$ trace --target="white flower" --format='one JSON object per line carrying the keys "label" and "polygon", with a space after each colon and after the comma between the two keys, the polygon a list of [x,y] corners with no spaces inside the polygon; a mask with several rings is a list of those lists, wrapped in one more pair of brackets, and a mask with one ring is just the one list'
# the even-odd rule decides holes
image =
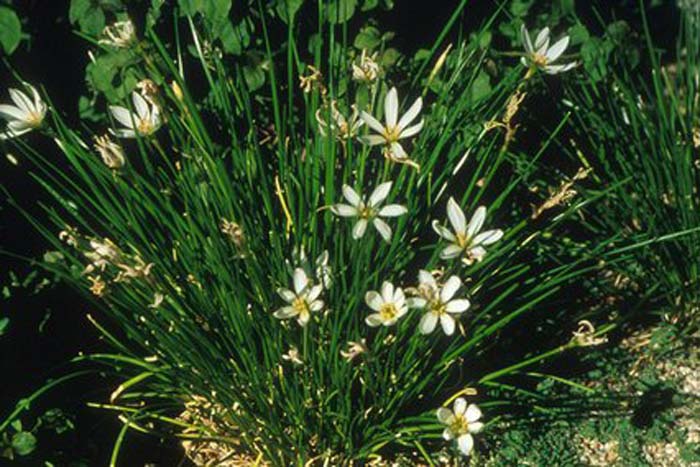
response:
{"label": "white flower", "polygon": [[126,138],[134,138],[137,134],[141,136],[149,136],[159,129],[161,125],[160,109],[157,105],[149,104],[145,98],[137,92],[133,92],[132,97],[133,105],[136,113],[131,113],[127,108],[120,106],[109,106],[112,116],[126,128],[120,129],[109,129],[115,136]]}
{"label": "white flower", "polygon": [[486,216],[486,208],[482,206],[478,207],[468,224],[463,212],[452,196],[447,203],[447,214],[454,232],[439,224],[437,220],[433,221],[433,228],[439,236],[451,243],[439,255],[443,259],[451,259],[464,254],[463,261],[469,265],[476,261],[481,261],[486,253],[485,246],[495,243],[503,237],[503,231],[499,229],[485,231],[480,233]]}
{"label": "white flower", "polygon": [[281,308],[274,313],[274,318],[283,319],[296,318],[298,323],[302,326],[306,326],[310,320],[311,312],[317,312],[323,310],[324,302],[318,299],[324,287],[320,284],[316,285],[311,285],[307,276],[302,268],[295,268],[293,276],[294,291],[284,288],[279,288],[277,292],[289,305]]}
{"label": "white flower", "polygon": [[572,62],[564,64],[554,64],[562,55],[568,46],[570,40],[569,36],[565,36],[555,43],[550,48],[550,31],[548,27],[543,28],[536,37],[533,45],[529,34],[524,24],[521,26],[521,39],[526,52],[525,56],[520,59],[524,66],[534,68],[538,68],[549,74],[558,74],[569,70],[576,66],[576,62]]}
{"label": "white flower", "polygon": [[6,129],[0,135],[0,139],[7,139],[19,136],[41,126],[47,111],[47,106],[41,99],[36,89],[29,84],[25,84],[31,93],[32,97],[17,89],[10,88],[9,91],[10,96],[15,105],[0,104],[0,117],[7,121]]}
{"label": "white flower", "polygon": [[106,135],[99,137],[97,136],[94,138],[95,142],[94,146],[104,162],[110,169],[117,170],[121,168],[125,165],[126,160],[121,146],[111,140],[108,135]]}
{"label": "white flower", "polygon": [[473,449],[474,441],[472,434],[480,432],[483,428],[484,424],[478,421],[482,415],[481,410],[474,404],[467,405],[466,400],[460,397],[455,400],[452,410],[442,407],[437,410],[437,417],[440,422],[446,426],[443,432],[443,438],[446,440],[456,440],[459,450],[465,455],[469,455]]}
{"label": "white flower", "polygon": [[366,50],[363,50],[360,57],[359,63],[352,63],[353,79],[361,82],[370,83],[376,80],[381,70],[379,65],[376,61],[378,54],[376,51],[373,55],[368,55]]}
{"label": "white flower", "polygon": [[303,361],[298,350],[296,346],[291,346],[286,354],[282,354],[282,359],[290,362],[294,365],[303,365]]}
{"label": "white flower", "polygon": [[381,294],[376,291],[370,291],[366,293],[365,300],[368,306],[376,312],[366,317],[366,324],[373,328],[381,325],[388,326],[394,325],[408,310],[404,292],[399,286],[395,288],[392,283],[385,281],[382,285],[381,290]]}
{"label": "white flower", "polygon": [[114,22],[113,24],[104,28],[103,33],[104,38],[99,40],[98,43],[111,46],[118,48],[125,48],[130,46],[135,41],[136,37],[134,24],[130,20]]}
{"label": "white flower", "polygon": [[335,214],[342,217],[357,217],[359,218],[353,228],[352,235],[356,240],[364,236],[367,226],[370,220],[385,241],[390,242],[392,230],[380,217],[397,217],[406,214],[408,211],[406,207],[396,204],[391,204],[381,208],[379,207],[389,194],[393,182],[385,182],[376,187],[367,201],[362,197],[348,185],[343,185],[342,189],[343,195],[350,204],[336,204],[331,207],[331,211]]}
{"label": "white flower", "polygon": [[419,329],[422,334],[431,334],[439,321],[444,332],[448,336],[453,334],[455,329],[455,319],[451,315],[464,313],[471,305],[468,299],[452,299],[462,284],[460,278],[454,275],[449,278],[441,288],[431,273],[424,270],[419,270],[419,285],[418,290],[419,296],[410,298],[408,302],[409,306],[426,310],[419,324]]}
{"label": "white flower", "polygon": [[356,136],[359,129],[364,123],[359,117],[359,113],[355,104],[351,105],[352,113],[348,119],[338,111],[336,101],[332,100],[330,105],[331,113],[331,119],[328,123],[323,117],[327,114],[326,110],[319,108],[316,113],[316,119],[318,123],[319,132],[324,136],[327,136],[327,129],[338,140],[342,142],[351,139]]}
{"label": "white flower", "polygon": [[398,116],[399,104],[396,88],[392,87],[385,97],[384,110],[385,124],[380,123],[377,119],[365,111],[361,112],[361,117],[368,126],[378,134],[363,136],[360,140],[372,146],[377,145],[384,145],[384,156],[393,161],[416,166],[415,162],[411,161],[399,141],[417,134],[422,129],[424,122],[422,118],[417,124],[409,126],[414,119],[419,115],[422,107],[422,98],[417,98],[404,115],[399,120]]}

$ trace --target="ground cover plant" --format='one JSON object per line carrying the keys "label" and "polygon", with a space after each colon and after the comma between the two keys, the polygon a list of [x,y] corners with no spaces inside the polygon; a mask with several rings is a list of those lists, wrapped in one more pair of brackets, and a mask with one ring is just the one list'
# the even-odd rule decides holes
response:
{"label": "ground cover plant", "polygon": [[[536,96],[554,82],[617,89],[606,76],[592,76],[589,41],[581,39],[581,26],[565,31],[555,23],[576,16],[566,1],[537,19],[516,2],[495,5],[465,29],[468,1],[455,2],[444,25],[410,53],[395,47],[396,37],[374,18],[402,10],[388,2],[256,1],[98,2],[71,1],[68,15],[88,51],[86,89],[72,97],[75,111],[57,106],[50,83],[29,82],[11,60],[4,61],[12,83],[0,109],[10,175],[29,179],[43,194],[39,212],[5,188],[8,205],[24,215],[52,251],[36,262],[47,282],[71,287],[92,310],[74,317],[103,338],[99,351],[80,353],[66,369],[0,419],[3,456],[18,460],[31,455],[42,429],[71,430],[74,422],[60,412],[47,412],[30,425],[27,414],[40,397],[91,372],[101,374],[109,392],[89,404],[121,422],[107,462],[122,466],[132,439],[142,435],[178,440],[188,461],[197,465],[427,465],[493,462],[508,465],[541,439],[521,440],[533,422],[574,421],[574,414],[625,416],[624,400],[593,389],[552,363],[565,356],[583,366],[612,329],[625,334],[629,317],[614,311],[618,303],[605,298],[609,265],[645,264],[648,244],[678,254],[692,247],[693,220],[647,237],[619,238],[620,215],[612,214],[590,242],[590,213],[619,205],[619,189],[640,190],[617,180],[609,186],[600,181],[615,172],[588,165],[564,181],[546,157],[563,146],[571,121],[602,114],[590,99],[588,113],[554,115],[552,131],[522,144]],[[532,181],[555,189],[533,191]],[[18,44],[7,39],[3,45],[9,53]],[[493,31],[511,40],[511,49]]]}

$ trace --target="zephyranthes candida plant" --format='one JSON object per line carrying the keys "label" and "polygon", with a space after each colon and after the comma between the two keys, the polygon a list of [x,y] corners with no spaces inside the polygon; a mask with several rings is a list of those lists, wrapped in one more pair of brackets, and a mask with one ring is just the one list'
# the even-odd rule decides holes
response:
{"label": "zephyranthes candida plant", "polygon": [[[115,351],[85,358],[112,366],[124,379],[107,407],[122,413],[126,429],[169,431],[188,440],[188,446],[207,444],[223,458],[233,454],[274,464],[341,463],[402,455],[425,458],[443,448],[469,456],[477,434],[506,412],[508,401],[490,398],[486,390],[541,357],[508,348],[506,359],[484,361],[484,354],[498,355],[499,340],[521,316],[546,306],[546,301],[571,275],[571,268],[529,261],[539,234],[513,196],[520,179],[505,163],[510,150],[499,128],[517,112],[518,87],[526,71],[519,67],[478,96],[474,84],[482,72],[483,56],[477,41],[459,41],[452,49],[436,44],[426,61],[387,69],[377,59],[382,50],[355,50],[336,35],[339,27],[322,21],[310,55],[304,57],[292,31],[296,23],[272,20],[263,8],[256,16],[265,48],[267,86],[253,92],[241,67],[228,63],[209,40],[207,25],[187,17],[174,41],[163,41],[151,21],[142,32],[121,24],[104,35],[101,54],[136,44],[133,72],[142,78],[126,100],[105,106],[105,124],[92,137],[67,124],[61,113],[38,98],[16,101],[19,111],[9,111],[11,137],[38,126],[58,143],[55,154],[37,153],[21,139],[13,139],[55,201],[38,226],[63,254],[65,262],[50,266],[98,305],[103,319],[90,317]],[[269,39],[275,30],[289,39],[279,47]],[[478,394],[480,408],[463,397]],[[178,45],[190,44],[190,56]]]}

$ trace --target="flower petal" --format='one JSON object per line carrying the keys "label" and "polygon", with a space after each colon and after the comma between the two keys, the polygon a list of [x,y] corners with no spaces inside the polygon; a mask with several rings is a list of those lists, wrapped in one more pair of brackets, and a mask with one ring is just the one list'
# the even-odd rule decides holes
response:
{"label": "flower petal", "polygon": [[528,54],[530,54],[534,53],[534,49],[529,33],[524,23],[521,26],[521,40],[525,49]]}
{"label": "flower petal", "polygon": [[448,425],[452,423],[454,419],[452,411],[447,408],[443,407],[439,407],[441,408],[437,409],[436,415],[440,423],[446,424]]}
{"label": "flower petal", "polygon": [[466,410],[465,415],[467,422],[471,423],[475,422],[481,418],[482,414],[481,410],[480,410],[476,404],[469,404],[469,405]]}
{"label": "flower petal", "polygon": [[285,301],[289,303],[292,303],[296,298],[296,294],[290,290],[285,288],[278,288],[276,291],[279,296]]}
{"label": "flower petal", "polygon": [[473,215],[469,222],[466,233],[468,238],[473,238],[481,229],[485,220],[486,212],[486,208],[483,206],[479,206]]}
{"label": "flower petal", "polygon": [[426,312],[422,317],[419,323],[419,331],[423,334],[429,334],[433,332],[437,324],[438,318],[435,314],[431,312]]}
{"label": "flower petal", "polygon": [[286,319],[291,318],[297,315],[298,313],[293,307],[289,306],[281,308],[274,312],[273,316],[276,318],[281,319]]}
{"label": "flower petal", "polygon": [[452,275],[446,282],[443,287],[440,294],[440,299],[442,303],[446,303],[450,301],[462,284],[461,280],[457,275]]}
{"label": "flower petal", "polygon": [[142,119],[147,119],[150,117],[149,106],[147,102],[141,94],[137,92],[132,92],[132,101],[136,112],[138,116]]}
{"label": "flower petal", "polygon": [[374,291],[368,291],[365,295],[365,301],[367,305],[375,311],[379,311],[384,301],[382,297],[378,292]]}
{"label": "flower petal", "polygon": [[455,321],[453,317],[447,314],[443,314],[440,318],[440,323],[442,328],[445,335],[450,336],[454,333],[455,327]]}
{"label": "flower petal", "polygon": [[413,136],[421,131],[424,125],[424,120],[421,120],[420,122],[414,125],[407,128],[400,133],[399,138],[407,138]]}
{"label": "flower petal", "polygon": [[423,308],[427,305],[427,301],[425,298],[419,297],[411,297],[406,300],[407,307],[412,308]]}
{"label": "flower petal", "polygon": [[312,286],[309,290],[306,296],[306,301],[311,302],[316,301],[323,289],[323,287],[320,283],[316,285]]}
{"label": "flower petal", "polygon": [[457,443],[460,451],[465,455],[469,456],[473,448],[474,442],[473,438],[471,434],[467,433],[462,435],[457,439]]}
{"label": "flower petal", "polygon": [[448,218],[456,234],[464,234],[467,228],[466,219],[464,213],[454,198],[450,197],[447,204],[447,212]]}
{"label": "flower petal", "polygon": [[493,230],[485,231],[478,234],[473,238],[472,244],[477,245],[489,245],[495,243],[503,237],[504,233],[501,229],[495,229]]}
{"label": "flower petal", "polygon": [[467,299],[459,299],[455,300],[452,300],[446,304],[446,312],[456,314],[462,313],[469,309],[470,305],[470,301]]}
{"label": "flower petal", "polygon": [[428,285],[432,289],[437,288],[437,283],[433,275],[429,271],[423,270],[419,270],[418,277],[420,285]]}
{"label": "flower petal", "polygon": [[549,39],[550,31],[549,27],[545,27],[540,31],[536,37],[534,45],[534,49],[539,51],[543,46],[548,45]]}
{"label": "flower petal", "polygon": [[309,310],[313,312],[317,312],[322,310],[324,306],[324,302],[321,300],[314,300],[316,301],[312,301],[309,305]]}
{"label": "flower petal", "polygon": [[443,249],[440,255],[441,259],[450,259],[454,258],[458,256],[463,252],[463,248],[455,244],[451,244]]}
{"label": "flower petal", "polygon": [[375,207],[382,203],[386,198],[389,194],[393,182],[389,181],[390,182],[385,182],[376,187],[370,196],[367,204],[371,207]]}
{"label": "flower petal", "polygon": [[380,314],[378,313],[374,313],[366,317],[365,321],[368,326],[373,327],[377,327],[383,324],[383,320]]}
{"label": "flower petal", "polygon": [[348,185],[344,184],[342,187],[342,191],[343,195],[348,202],[353,206],[358,206],[361,202],[361,198],[353,188]]}
{"label": "flower petal", "polygon": [[367,219],[359,219],[355,224],[352,230],[352,238],[357,240],[363,237],[366,231],[368,223]]}
{"label": "flower petal", "polygon": [[474,423],[469,423],[468,428],[470,433],[478,433],[483,430],[484,424],[485,423],[479,422],[472,422]]}
{"label": "flower petal", "polygon": [[451,242],[456,242],[456,237],[450,230],[443,226],[435,219],[432,223],[433,230],[441,237]]}
{"label": "flower petal", "polygon": [[398,96],[396,88],[392,87],[387,94],[385,98],[385,105],[384,109],[385,115],[385,119],[387,127],[391,128],[395,127],[397,123],[398,113]]}
{"label": "flower petal", "polygon": [[0,116],[6,120],[22,120],[22,121],[27,119],[27,112],[26,112],[18,107],[2,104],[4,105],[0,105]]}
{"label": "flower petal", "polygon": [[394,294],[394,287],[392,283],[387,281],[384,281],[381,288],[381,294],[383,299],[385,303],[389,303],[393,302]]}
{"label": "flower petal", "polygon": [[418,97],[411,106],[401,118],[398,123],[398,126],[401,132],[417,117],[421,110],[422,106],[422,97]]}
{"label": "flower petal", "polygon": [[569,36],[565,36],[554,44],[548,49],[546,54],[547,62],[553,62],[559,58],[564,52],[568,46],[570,40]]}
{"label": "flower petal", "polygon": [[397,142],[393,142],[390,146],[390,150],[392,158],[398,160],[408,159],[408,155],[401,144]]}
{"label": "flower petal", "polygon": [[[360,115],[361,118],[370,128],[379,133],[383,133],[385,129],[383,125],[375,118],[370,114],[364,111],[362,111]],[[384,138],[381,139],[384,140]]]}
{"label": "flower petal", "polygon": [[378,212],[378,216],[385,217],[397,217],[405,214],[409,211],[406,207],[398,204],[391,204],[384,207]]}
{"label": "flower petal", "polygon": [[131,113],[128,109],[120,106],[109,106],[110,112],[115,119],[121,124],[127,128],[132,129],[134,128],[134,121],[133,117]]}
{"label": "flower petal", "polygon": [[336,204],[331,207],[331,211],[336,215],[343,217],[355,217],[358,215],[358,211],[356,207],[345,204]]}
{"label": "flower petal", "polygon": [[376,218],[372,221],[375,228],[386,242],[390,243],[391,241],[392,230],[390,226],[385,222],[379,218]]}
{"label": "flower petal", "polygon": [[467,408],[467,403],[465,399],[461,397],[460,397],[455,400],[453,407],[453,411],[455,415],[455,416],[464,415],[465,412]]}
{"label": "flower petal", "polygon": [[359,138],[361,142],[370,146],[380,145],[386,143],[386,139],[382,136],[378,135],[367,135],[363,136],[360,136]]}
{"label": "flower petal", "polygon": [[305,272],[302,268],[295,268],[293,275],[294,290],[298,296],[305,290],[308,285],[308,278]]}
{"label": "flower petal", "polygon": [[29,113],[35,110],[32,102],[30,98],[23,92],[17,89],[9,88],[9,93],[12,100],[17,106],[19,108]]}

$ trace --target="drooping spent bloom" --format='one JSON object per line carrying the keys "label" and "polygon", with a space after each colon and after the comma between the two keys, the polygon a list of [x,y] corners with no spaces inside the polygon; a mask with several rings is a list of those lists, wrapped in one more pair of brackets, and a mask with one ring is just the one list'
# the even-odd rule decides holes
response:
{"label": "drooping spent bloom", "polygon": [[347,118],[338,110],[337,103],[334,99],[330,104],[330,121],[324,119],[328,111],[323,109],[318,109],[315,116],[318,123],[318,129],[322,136],[328,136],[329,133],[339,141],[344,142],[355,137],[359,129],[365,122],[359,118],[359,112],[355,104],[351,105],[352,114]]}
{"label": "drooping spent bloom", "polygon": [[455,440],[460,451],[465,455],[470,455],[474,445],[473,434],[480,432],[483,428],[484,424],[478,420],[483,416],[481,410],[474,404],[467,405],[466,399],[460,397],[455,400],[452,411],[448,408],[442,407],[437,410],[437,417],[440,422],[446,426],[443,432],[443,438],[448,441]]}
{"label": "drooping spent bloom", "polygon": [[404,292],[400,287],[396,287],[390,282],[386,281],[382,284],[381,293],[374,291],[368,291],[365,296],[366,304],[375,312],[366,317],[366,324],[371,327],[384,326],[393,326],[401,317],[407,313],[408,309]]}
{"label": "drooping spent bloom", "polygon": [[380,208],[380,206],[389,194],[393,182],[385,182],[377,186],[367,200],[366,200],[348,185],[343,185],[342,189],[343,195],[349,204],[336,204],[331,207],[331,211],[335,214],[342,217],[357,217],[358,219],[352,230],[352,236],[356,240],[364,236],[367,226],[370,220],[385,241],[390,242],[392,231],[388,224],[381,219],[383,217],[397,217],[406,214],[408,211],[406,207],[398,204],[390,204]]}
{"label": "drooping spent bloom", "polygon": [[408,303],[410,307],[422,309],[426,311],[419,324],[419,329],[422,334],[431,334],[439,321],[444,333],[449,336],[453,334],[455,329],[455,318],[451,315],[457,315],[466,311],[470,306],[469,300],[465,299],[453,298],[463,283],[458,276],[453,275],[440,287],[431,272],[420,270],[419,277],[418,296],[409,298]]}
{"label": "drooping spent bloom", "polygon": [[102,136],[95,136],[94,139],[95,142],[94,146],[106,166],[114,170],[119,170],[125,165],[126,159],[122,147],[118,144],[111,140],[112,139],[106,134]]}
{"label": "drooping spent bloom", "polygon": [[464,213],[452,196],[447,203],[447,213],[453,232],[443,226],[436,220],[432,224],[434,230],[441,237],[451,243],[443,249],[440,255],[441,259],[451,259],[463,255],[463,260],[468,266],[476,261],[481,261],[487,252],[484,247],[499,241],[503,236],[503,230],[497,229],[481,232],[486,216],[486,208],[482,206],[478,207],[467,225]]}
{"label": "drooping spent bloom", "polygon": [[294,291],[284,288],[277,289],[277,292],[283,300],[289,304],[277,310],[274,314],[274,318],[283,319],[296,318],[297,322],[302,326],[306,326],[310,320],[311,316],[311,312],[318,312],[322,310],[324,306],[324,302],[318,299],[322,291],[323,287],[321,284],[311,285],[309,280],[306,274],[302,268],[295,268],[293,275],[293,279]]}
{"label": "drooping spent bloom", "polygon": [[136,40],[136,34],[134,24],[128,19],[124,21],[119,21],[105,27],[102,33],[103,38],[98,41],[99,44],[107,45],[117,48],[126,48],[131,46]]}
{"label": "drooping spent bloom", "polygon": [[373,55],[368,55],[366,50],[363,50],[360,57],[359,62],[352,64],[352,68],[353,80],[366,83],[374,82],[378,77],[381,70],[380,65],[376,62],[378,54],[376,51]]}
{"label": "drooping spent bloom", "polygon": [[28,132],[41,126],[45,117],[47,110],[47,106],[42,100],[37,90],[32,86],[25,83],[26,88],[30,91],[31,97],[22,91],[14,88],[9,88],[9,93],[12,100],[15,105],[0,104],[0,117],[4,119],[7,123],[6,127],[0,134],[0,139],[7,139],[16,137]]}
{"label": "drooping spent bloom", "polygon": [[134,114],[126,108],[121,106],[110,106],[109,109],[112,115],[119,123],[125,127],[121,129],[109,129],[115,136],[126,138],[134,138],[138,135],[141,136],[149,136],[156,132],[160,127],[162,123],[159,106],[149,103],[140,93],[132,92],[132,100],[135,112]]}
{"label": "drooping spent bloom", "polygon": [[521,38],[526,54],[521,59],[522,64],[532,69],[540,69],[546,73],[552,75],[568,71],[576,66],[576,62],[571,62],[563,64],[554,64],[562,55],[568,46],[570,40],[569,36],[565,36],[559,40],[550,47],[550,31],[547,26],[539,32],[535,39],[534,45],[531,40],[530,35],[525,26],[521,26]]}
{"label": "drooping spent bloom", "polygon": [[380,123],[375,117],[364,111],[361,112],[361,117],[368,126],[377,133],[360,137],[361,141],[372,146],[377,145],[385,145],[383,150],[385,157],[395,162],[418,166],[415,162],[411,161],[399,140],[413,136],[420,132],[425,122],[421,119],[417,124],[411,125],[421,111],[422,105],[422,98],[418,97],[402,117],[398,119],[399,103],[396,87],[392,87],[385,97],[384,108],[385,124]]}

